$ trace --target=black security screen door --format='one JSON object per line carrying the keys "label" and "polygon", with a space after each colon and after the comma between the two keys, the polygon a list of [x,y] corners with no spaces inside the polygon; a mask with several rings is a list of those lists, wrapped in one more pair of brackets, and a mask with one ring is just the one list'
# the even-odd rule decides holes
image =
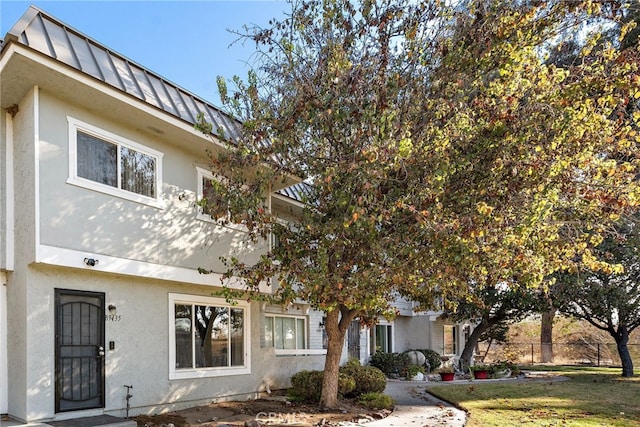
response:
{"label": "black security screen door", "polygon": [[56,412],[69,411],[104,407],[104,293],[98,293],[56,289],[55,294],[56,307],[55,311],[56,349]]}

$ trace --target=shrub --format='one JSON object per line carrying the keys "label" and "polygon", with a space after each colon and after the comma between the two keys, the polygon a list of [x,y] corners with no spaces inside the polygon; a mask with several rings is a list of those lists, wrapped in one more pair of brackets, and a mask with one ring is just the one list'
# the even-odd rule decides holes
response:
{"label": "shrub", "polygon": [[386,376],[399,375],[409,364],[409,359],[407,354],[377,352],[371,357],[370,364],[373,366],[381,370]]}
{"label": "shrub", "polygon": [[361,366],[360,360],[352,357],[351,359],[350,357],[345,365],[346,366]]}
{"label": "shrub", "polygon": [[[305,370],[297,373],[292,376],[291,381],[292,386],[289,390],[289,394],[291,398],[297,401],[319,401],[322,389],[323,371],[309,371]],[[354,378],[344,373],[339,373],[338,390],[339,398],[353,392],[356,386],[356,382]]]}
{"label": "shrub", "polygon": [[294,374],[291,378],[291,382],[292,386],[289,391],[291,397],[298,401],[313,400],[319,400],[321,392],[323,372],[321,371],[310,371],[304,370]]}
{"label": "shrub", "polygon": [[348,375],[343,373],[339,373],[338,393],[339,397],[341,397],[351,393],[355,390],[356,386],[356,382],[354,378]]}
{"label": "shrub", "polygon": [[379,369],[373,366],[361,366],[347,365],[340,368],[340,372],[352,377],[355,381],[355,387],[351,394],[357,396],[372,392],[383,392],[386,386],[386,378],[384,373]]}
{"label": "shrub", "polygon": [[405,373],[405,377],[408,379],[412,379],[419,373],[425,374],[425,370],[424,367],[416,365],[410,365],[406,368]]}
{"label": "shrub", "polygon": [[442,364],[442,360],[440,355],[435,351],[430,349],[419,349],[415,350],[418,351],[422,352],[425,356],[428,363],[431,371],[435,371]]}
{"label": "shrub", "polygon": [[373,409],[383,409],[392,410],[394,406],[395,402],[390,396],[380,393],[367,393],[360,396],[360,404],[368,408]]}

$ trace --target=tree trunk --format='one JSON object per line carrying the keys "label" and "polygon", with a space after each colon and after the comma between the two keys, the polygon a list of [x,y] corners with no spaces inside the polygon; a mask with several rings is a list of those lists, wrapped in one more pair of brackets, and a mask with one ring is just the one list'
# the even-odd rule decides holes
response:
{"label": "tree trunk", "polygon": [[619,327],[618,334],[614,337],[616,341],[618,353],[622,364],[622,377],[633,377],[634,374],[633,369],[633,361],[631,357],[629,352],[628,345],[629,335],[627,330],[623,327]]}
{"label": "tree trunk", "polygon": [[553,331],[553,322],[556,312],[556,308],[551,307],[548,311],[542,313],[541,330],[540,342],[541,344],[541,363],[553,363],[553,339],[552,335]]}
{"label": "tree trunk", "polygon": [[460,358],[460,368],[465,371],[468,369],[471,364],[471,358],[473,354],[475,348],[481,335],[491,326],[486,320],[482,320],[474,329],[468,338]]}
{"label": "tree trunk", "polygon": [[346,334],[349,324],[355,316],[355,312],[347,314],[346,310],[341,313],[338,309],[326,313],[325,327],[327,335],[327,351],[325,360],[323,380],[321,396],[319,405],[321,409],[334,409],[339,407],[338,392],[339,368]]}

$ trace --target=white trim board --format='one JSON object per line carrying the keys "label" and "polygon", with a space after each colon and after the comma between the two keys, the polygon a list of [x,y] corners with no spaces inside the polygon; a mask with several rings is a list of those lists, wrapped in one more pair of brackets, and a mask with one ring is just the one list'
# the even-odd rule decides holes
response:
{"label": "white trim board", "polygon": [[[190,269],[182,267],[169,266],[134,260],[86,252],[39,244],[36,262],[45,264],[118,274],[163,280],[168,280],[194,284],[213,286],[222,286],[221,275],[216,273],[206,274],[201,274],[195,269]],[[85,258],[92,258],[99,261],[94,267],[87,266],[84,261]],[[227,282],[230,287],[234,282]]]}
{"label": "white trim board", "polygon": [[8,411],[8,362],[7,357],[8,353],[7,340],[7,311],[6,290],[7,278],[5,272],[0,272],[0,414],[6,414]]}
{"label": "white trim board", "polygon": [[6,131],[5,146],[5,180],[6,184],[5,193],[6,197],[5,204],[5,258],[4,263],[6,270],[13,271],[15,259],[15,238],[14,229],[15,225],[14,210],[15,193],[14,180],[13,146],[14,142],[13,129],[13,119],[10,113],[5,114]]}

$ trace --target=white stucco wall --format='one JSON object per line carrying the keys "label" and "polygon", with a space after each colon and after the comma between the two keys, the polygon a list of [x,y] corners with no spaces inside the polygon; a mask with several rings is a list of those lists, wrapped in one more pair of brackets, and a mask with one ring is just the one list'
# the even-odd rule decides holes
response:
{"label": "white stucco wall", "polygon": [[36,117],[37,89],[32,89],[20,103],[18,112],[13,119],[13,168],[11,172],[15,185],[15,197],[13,201],[15,246],[15,259],[20,261],[15,263],[15,269],[7,278],[6,294],[7,300],[7,369],[10,374],[7,378],[8,388],[7,402],[8,406],[8,413],[18,416],[26,414],[29,395],[27,349],[30,338],[27,334],[29,315],[27,292],[28,273],[27,265],[35,259],[36,238],[35,215],[36,206],[35,138],[37,134]]}
{"label": "white stucco wall", "polygon": [[431,323],[428,316],[399,316],[394,320],[395,352],[402,352],[414,349],[426,349],[430,348],[430,343]]}
{"label": "white stucco wall", "polygon": [[[195,204],[198,184],[196,166],[206,167],[205,141],[202,137],[184,132],[178,140],[146,131],[144,127],[135,128],[90,112],[85,105],[77,105],[60,99],[43,90],[40,97],[39,117],[40,135],[39,147],[40,159],[40,210],[39,215],[40,243],[48,246],[162,265],[195,269],[201,267],[219,272],[225,270],[218,255],[232,255],[250,262],[254,261],[266,245],[247,245],[243,243],[244,233],[235,228],[216,226],[210,222],[196,219],[198,208]],[[69,129],[68,116],[163,153],[162,166],[162,209],[67,183],[69,175]]]}
{"label": "white stucco wall", "polygon": [[[30,268],[28,336],[33,338],[28,345],[29,395],[28,410],[24,418],[30,420],[41,420],[55,418],[54,407],[54,288],[73,289],[105,293],[105,305],[116,305],[120,321],[107,321],[105,325],[105,339],[107,346],[105,361],[106,371],[105,388],[106,392],[105,413],[124,415],[126,389],[124,385],[133,385],[130,414],[149,413],[191,406],[216,400],[254,397],[264,389],[264,381],[268,381],[271,389],[288,387],[291,374],[303,369],[321,369],[324,356],[275,356],[274,349],[260,347],[261,317],[259,303],[252,303],[250,333],[251,374],[245,375],[221,376],[212,378],[169,380],[169,292],[211,297],[214,288],[79,270],[39,265]],[[115,341],[115,350],[108,350],[108,341]]]}

